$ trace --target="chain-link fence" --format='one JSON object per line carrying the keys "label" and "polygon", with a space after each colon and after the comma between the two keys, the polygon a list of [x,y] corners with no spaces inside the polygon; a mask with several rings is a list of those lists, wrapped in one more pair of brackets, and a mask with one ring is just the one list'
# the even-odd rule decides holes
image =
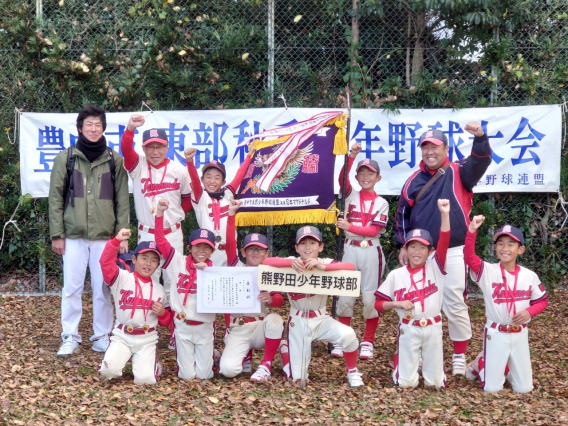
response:
{"label": "chain-link fence", "polygon": [[[7,136],[0,139],[0,223],[10,220],[20,198],[18,152],[14,140],[14,107],[24,111],[75,112],[88,102],[100,103],[109,111],[137,110],[143,102],[159,110],[261,107],[284,106],[278,95],[284,95],[288,106],[317,107],[345,106],[345,86],[350,85],[353,106],[395,110],[402,108],[457,108],[562,103],[568,82],[568,3],[563,0],[531,1],[496,0],[464,2],[400,0],[386,3],[373,0],[241,0],[181,1],[39,0],[35,2],[0,1],[2,11],[0,37],[1,90],[0,119]],[[473,212],[483,212],[491,219],[488,228],[508,221],[521,226],[529,238],[524,263],[539,271],[546,283],[552,287],[565,282],[567,261],[566,214],[557,194],[492,195],[475,196]],[[21,205],[14,217],[21,232],[8,223],[0,255],[0,292],[58,291],[61,287],[61,258],[51,252],[48,228],[47,199]],[[289,226],[272,228],[275,254],[288,254],[291,231]],[[391,222],[383,243],[391,268],[397,262]],[[332,227],[325,226],[330,255],[335,251]],[[196,222],[192,213],[184,224],[187,232]],[[489,247],[482,238],[480,248]],[[390,197],[391,208],[398,198]]]}

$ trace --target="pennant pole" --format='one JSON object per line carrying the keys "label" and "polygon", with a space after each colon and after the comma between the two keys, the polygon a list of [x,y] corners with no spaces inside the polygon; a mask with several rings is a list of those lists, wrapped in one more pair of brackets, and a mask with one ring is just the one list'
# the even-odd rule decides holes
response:
{"label": "pennant pole", "polygon": [[[344,192],[346,187],[347,179],[347,167],[349,152],[350,125],[351,123],[351,110],[349,86],[347,84],[346,89],[347,115],[346,134],[347,150],[344,156],[344,169],[342,187]],[[340,261],[343,249],[344,231],[340,228],[337,244],[336,260]],[[346,218],[345,193],[343,193],[339,199],[339,218]],[[338,296],[332,296],[332,304],[331,315],[335,320],[338,300]],[[332,350],[332,344],[328,342],[328,354],[330,354]]]}

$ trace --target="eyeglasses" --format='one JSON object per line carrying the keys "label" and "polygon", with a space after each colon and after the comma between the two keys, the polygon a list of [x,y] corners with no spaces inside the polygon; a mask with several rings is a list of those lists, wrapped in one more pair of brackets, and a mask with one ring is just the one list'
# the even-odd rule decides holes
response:
{"label": "eyeglasses", "polygon": [[161,151],[166,149],[169,147],[166,145],[156,145],[154,146],[143,146],[143,149],[151,152],[154,151]]}
{"label": "eyeglasses", "polygon": [[250,251],[254,253],[261,253],[266,252],[267,249],[266,248],[262,248],[257,246],[254,246],[250,247],[250,246],[245,249],[248,251]]}

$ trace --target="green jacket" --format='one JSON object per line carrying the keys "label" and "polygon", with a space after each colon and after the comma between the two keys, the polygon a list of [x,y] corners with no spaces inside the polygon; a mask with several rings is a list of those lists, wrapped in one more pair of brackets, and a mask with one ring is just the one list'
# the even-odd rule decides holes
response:
{"label": "green jacket", "polygon": [[91,164],[83,153],[75,148],[72,153],[76,158],[73,172],[74,186],[74,208],[70,202],[68,193],[64,200],[64,190],[67,186],[67,167],[68,149],[58,154],[54,161],[50,181],[49,202],[50,238],[62,238],[96,240],[104,240],[109,239],[116,235],[121,228],[130,228],[129,217],[130,211],[127,174],[123,166],[123,159],[117,152],[113,151],[113,157],[115,164],[116,212],[116,221],[113,208],[114,201],[113,186],[109,163],[110,157],[107,150]]}

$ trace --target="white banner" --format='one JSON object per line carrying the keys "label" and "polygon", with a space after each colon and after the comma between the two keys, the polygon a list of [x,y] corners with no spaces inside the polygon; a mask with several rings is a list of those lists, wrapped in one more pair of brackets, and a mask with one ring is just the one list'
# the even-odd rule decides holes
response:
{"label": "white banner", "polygon": [[[559,105],[465,109],[457,111],[446,109],[416,110],[400,110],[400,115],[371,109],[354,109],[352,113],[350,141],[362,143],[362,152],[356,161],[367,157],[375,159],[380,164],[382,179],[375,189],[380,195],[399,195],[403,184],[420,163],[421,153],[417,145],[420,134],[429,129],[438,128],[448,136],[451,161],[457,161],[470,155],[473,137],[462,129],[468,121],[480,121],[489,137],[493,153],[493,162],[476,187],[474,192],[555,192],[559,190],[562,131],[561,109]],[[141,133],[148,128],[164,128],[171,142],[167,157],[184,165],[183,149],[194,147],[199,151],[195,161],[197,168],[214,159],[224,163],[227,170],[227,181],[231,180],[246,154],[246,147],[237,145],[251,136],[265,130],[307,119],[328,109],[290,108],[286,109],[260,109],[144,112],[146,123],[135,136],[135,149],[141,154]],[[76,141],[78,135],[75,124],[77,114],[23,113],[20,118],[20,162],[22,194],[30,193],[34,198],[48,196],[50,172],[56,155]],[[120,140],[130,117],[130,113],[107,113],[107,128],[105,133],[109,146],[120,152]],[[337,179],[343,160],[340,156],[335,165],[337,194]],[[353,170],[351,180],[355,183]]]}

